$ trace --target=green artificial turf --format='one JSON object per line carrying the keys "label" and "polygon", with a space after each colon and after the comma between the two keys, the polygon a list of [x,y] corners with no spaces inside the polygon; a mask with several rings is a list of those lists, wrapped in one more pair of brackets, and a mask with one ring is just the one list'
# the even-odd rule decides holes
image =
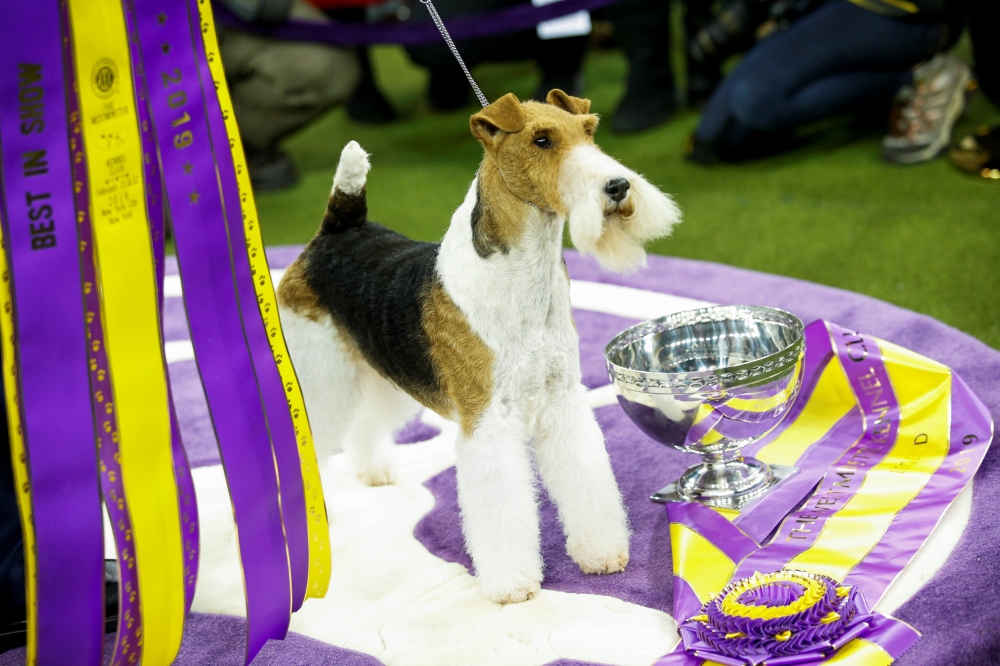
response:
{"label": "green artificial turf", "polygon": [[[816,131],[808,145],[785,155],[749,164],[705,167],[690,164],[681,159],[681,146],[697,122],[697,113],[686,111],[662,127],[633,136],[617,136],[605,128],[596,137],[604,150],[675,196],[686,218],[671,237],[651,245],[652,252],[716,262],[804,279],[866,294],[933,316],[1000,349],[1000,183],[960,173],[944,158],[921,165],[902,167],[881,162],[879,132],[853,130],[847,122],[834,122]],[[381,127],[351,123],[342,109],[332,112],[285,143],[303,174],[301,183],[292,190],[258,196],[264,239],[269,244],[303,243],[313,235],[323,211],[340,150],[352,138],[373,155],[368,194],[371,218],[418,239],[439,240],[455,208],[460,204],[481,158],[481,148],[468,132],[468,118],[476,106],[448,114],[432,113],[425,102],[426,75],[396,47],[379,47],[373,53],[378,81],[401,115],[401,120]],[[596,51],[587,58],[585,94],[593,101],[593,111],[609,118],[622,92],[626,64],[616,52]],[[482,65],[474,73],[489,100],[508,92],[527,98],[538,80],[532,64]],[[1000,116],[980,94],[954,132],[960,136],[985,123],[998,123]]]}

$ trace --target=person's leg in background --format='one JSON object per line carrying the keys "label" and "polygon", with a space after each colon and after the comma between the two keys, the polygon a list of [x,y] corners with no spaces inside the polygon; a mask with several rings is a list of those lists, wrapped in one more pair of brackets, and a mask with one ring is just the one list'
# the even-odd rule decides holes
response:
{"label": "person's leg in background", "polygon": [[712,3],[708,0],[686,0],[685,29],[687,41],[687,83],[688,105],[699,109],[706,103],[722,78],[721,65],[729,56],[747,51],[754,44],[758,27],[767,20],[771,3],[767,0],[728,0],[722,4],[717,15],[712,12]]}
{"label": "person's leg in background", "polygon": [[[1000,111],[1000,3],[971,1],[967,3],[969,31],[972,43],[977,79],[981,90],[996,108]],[[983,126],[974,133],[963,138],[949,153],[953,164],[962,170],[995,181],[1000,181],[1000,125],[992,127]]]}
{"label": "person's leg in background", "polygon": [[666,0],[622,0],[605,8],[602,17],[611,22],[615,30],[615,41],[627,59],[629,67],[625,93],[618,105],[611,122],[612,130],[621,133],[637,132],[663,123],[673,115],[677,102],[671,63],[671,46],[670,2]]}
{"label": "person's leg in background", "polygon": [[[589,41],[588,36],[580,36],[543,40],[531,29],[476,39],[458,40],[455,45],[469,69],[485,62],[504,62],[533,59],[540,69],[541,79],[531,97],[542,102],[550,89],[559,88],[572,95],[582,95],[580,72]],[[427,68],[430,74],[428,96],[433,110],[446,112],[461,108],[469,102],[471,95],[470,85],[450,50],[442,41],[405,47],[412,61]],[[491,11],[518,4],[521,0],[439,0],[434,4],[446,22],[450,16]],[[425,6],[415,2],[413,6],[413,17],[419,20],[431,20]]]}
{"label": "person's leg in background", "polygon": [[582,69],[583,61],[589,46],[589,35],[541,40],[537,39],[534,44],[534,58],[538,65],[541,75],[540,81],[532,97],[539,101],[544,101],[549,91],[557,87],[572,96],[583,96],[583,84]]}
{"label": "person's leg in background", "polygon": [[0,386],[0,453],[0,653],[15,646],[20,642],[13,639],[12,633],[20,633],[25,616],[25,577],[22,536],[15,486],[11,465],[9,434],[7,424],[6,402]]}
{"label": "person's leg in background", "polygon": [[694,161],[708,163],[717,159],[748,159],[788,146],[787,137],[798,127],[871,104],[886,104],[912,76],[911,67],[940,49],[945,26],[939,23],[906,22],[884,17],[843,0],[831,0],[785,29],[780,30],[755,45],[711,98],[696,132],[689,156]]}
{"label": "person's leg in background", "polygon": [[274,190],[289,187],[296,182],[298,177],[290,158],[279,148],[279,141],[300,129],[335,105],[346,101],[354,89],[360,73],[357,55],[354,51],[313,43],[280,41],[261,37],[240,30],[226,29],[220,33],[220,47],[254,187],[260,190]]}

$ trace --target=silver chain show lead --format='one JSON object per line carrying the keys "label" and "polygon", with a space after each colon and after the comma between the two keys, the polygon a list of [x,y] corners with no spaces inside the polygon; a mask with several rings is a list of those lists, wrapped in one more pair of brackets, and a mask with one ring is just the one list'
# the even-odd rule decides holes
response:
{"label": "silver chain show lead", "polygon": [[488,101],[480,89],[466,66],[436,9],[431,0],[420,0],[422,4],[426,5],[433,21],[440,32],[467,78],[479,101],[484,108],[489,105]]}

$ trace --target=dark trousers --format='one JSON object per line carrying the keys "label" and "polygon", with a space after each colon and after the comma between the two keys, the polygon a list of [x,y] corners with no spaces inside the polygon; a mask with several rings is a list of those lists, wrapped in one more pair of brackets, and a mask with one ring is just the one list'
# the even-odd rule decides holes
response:
{"label": "dark trousers", "polygon": [[973,45],[973,53],[976,66],[976,74],[983,92],[1000,109],[1000,3],[993,1],[984,1],[974,0],[968,3],[969,30]]}
{"label": "dark trousers", "polygon": [[220,33],[220,48],[243,143],[250,149],[262,150],[272,148],[282,139],[300,129],[335,105],[346,101],[359,77],[359,68],[356,55],[352,50],[313,43],[276,40],[234,29],[223,29]]}
{"label": "dark trousers", "polygon": [[0,386],[0,446],[0,626],[24,619],[25,603],[25,583],[22,536],[14,481],[11,466],[10,447],[6,407],[2,387]]}
{"label": "dark trousers", "polygon": [[[535,61],[541,73],[542,85],[555,85],[571,89],[580,70],[589,40],[584,36],[547,40],[538,39],[535,29],[481,38],[456,41],[456,46],[467,66],[472,67],[484,62],[504,62],[530,59]],[[467,89],[464,75],[451,52],[443,41],[405,47],[414,63],[432,70],[432,77],[437,77],[448,85]],[[519,0],[435,0],[435,6],[446,22],[449,17],[476,12],[490,11],[518,4]],[[431,20],[425,5],[416,2],[411,4],[414,20]],[[547,90],[541,91],[543,100]]]}
{"label": "dark trousers", "polygon": [[778,31],[755,45],[713,95],[705,107],[696,135],[699,140],[713,146],[719,156],[728,159],[750,158],[761,145],[774,137],[789,133],[797,127],[873,104],[888,102],[900,88],[911,80],[911,67],[950,45],[958,36],[958,26],[937,22],[924,23],[897,20],[879,15],[843,0],[830,0],[786,29]]}

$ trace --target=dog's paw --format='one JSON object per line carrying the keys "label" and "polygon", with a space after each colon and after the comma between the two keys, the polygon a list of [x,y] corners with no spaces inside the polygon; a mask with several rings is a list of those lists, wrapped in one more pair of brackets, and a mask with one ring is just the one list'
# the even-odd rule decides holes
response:
{"label": "dog's paw", "polygon": [[480,576],[478,580],[483,594],[493,602],[503,604],[518,603],[530,600],[540,592],[540,581],[532,580],[527,580],[506,582],[485,580]]}
{"label": "dog's paw", "polygon": [[391,466],[366,469],[356,472],[357,476],[365,485],[372,486],[392,485],[396,479],[396,472],[395,468]]}
{"label": "dog's paw", "polygon": [[607,552],[597,552],[593,550],[578,546],[574,548],[573,546],[568,547],[569,554],[585,574],[607,574],[623,572],[629,561],[629,550],[627,545]]}

